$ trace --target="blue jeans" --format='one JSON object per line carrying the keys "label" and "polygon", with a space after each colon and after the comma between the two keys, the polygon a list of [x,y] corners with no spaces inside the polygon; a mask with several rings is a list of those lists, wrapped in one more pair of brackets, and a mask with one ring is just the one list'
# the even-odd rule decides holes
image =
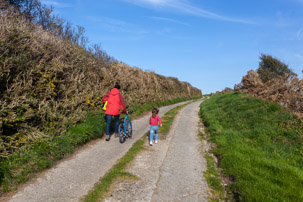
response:
{"label": "blue jeans", "polygon": [[[106,113],[106,135],[110,135],[110,127],[112,119],[112,115],[107,115]],[[115,119],[115,133],[118,133],[119,121],[120,123],[119,119],[119,116],[121,115],[114,115]]]}
{"label": "blue jeans", "polygon": [[149,140],[150,142],[153,141],[153,134],[155,134],[155,140],[158,140],[158,126],[150,126],[150,136]]}

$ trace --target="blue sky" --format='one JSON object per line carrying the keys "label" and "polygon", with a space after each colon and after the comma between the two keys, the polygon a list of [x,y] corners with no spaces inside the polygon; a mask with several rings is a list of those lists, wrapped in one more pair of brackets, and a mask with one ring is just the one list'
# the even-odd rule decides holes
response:
{"label": "blue sky", "polygon": [[42,3],[54,7],[54,13],[70,22],[75,26],[79,25],[85,28],[90,45],[99,44],[108,54],[125,63],[148,71],[152,71],[165,76],[177,77],[180,81],[186,81],[198,88],[205,94],[229,87],[233,88],[234,84],[238,84],[249,69],[258,69],[260,53],[271,55],[285,63],[296,73],[301,77],[303,68],[303,0],[199,0],[70,0],[43,0]]}

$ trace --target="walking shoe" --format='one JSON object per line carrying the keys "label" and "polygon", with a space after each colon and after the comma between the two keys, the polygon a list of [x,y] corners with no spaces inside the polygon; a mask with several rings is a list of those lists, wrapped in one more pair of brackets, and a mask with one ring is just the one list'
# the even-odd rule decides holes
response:
{"label": "walking shoe", "polygon": [[150,143],[150,146],[152,146],[152,140]]}
{"label": "walking shoe", "polygon": [[105,135],[107,136],[106,141],[109,141],[110,140],[110,136],[109,135]]}
{"label": "walking shoe", "polygon": [[159,143],[158,142],[158,140],[155,140],[155,144]]}

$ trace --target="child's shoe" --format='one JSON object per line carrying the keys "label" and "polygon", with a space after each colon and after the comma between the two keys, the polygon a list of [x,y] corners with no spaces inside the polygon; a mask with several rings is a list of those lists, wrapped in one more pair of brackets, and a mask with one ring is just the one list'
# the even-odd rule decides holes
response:
{"label": "child's shoe", "polygon": [[155,140],[155,144],[159,143],[158,142],[158,140]]}
{"label": "child's shoe", "polygon": [[152,141],[150,141],[150,146],[152,146]]}

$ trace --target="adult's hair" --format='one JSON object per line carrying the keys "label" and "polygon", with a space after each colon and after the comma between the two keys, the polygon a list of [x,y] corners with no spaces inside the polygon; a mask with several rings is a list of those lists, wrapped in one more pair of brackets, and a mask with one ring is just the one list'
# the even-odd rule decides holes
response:
{"label": "adult's hair", "polygon": [[120,85],[119,84],[115,84],[114,88],[120,89]]}

